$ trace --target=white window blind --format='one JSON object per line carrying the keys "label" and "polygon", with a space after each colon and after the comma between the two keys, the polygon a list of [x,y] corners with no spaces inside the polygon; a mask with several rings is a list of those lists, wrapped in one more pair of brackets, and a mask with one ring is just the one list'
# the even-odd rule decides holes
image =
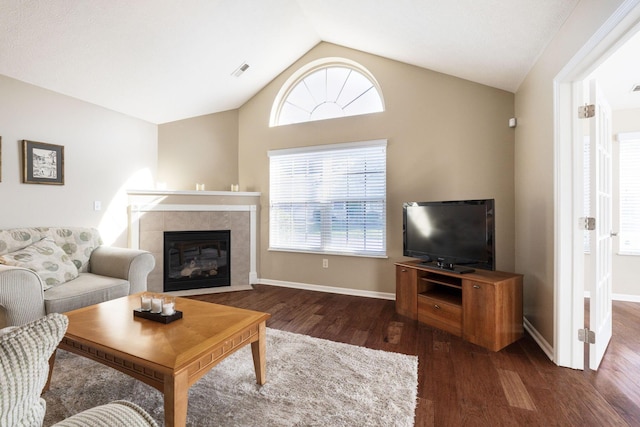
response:
{"label": "white window blind", "polygon": [[620,177],[620,209],[619,252],[623,254],[640,255],[640,167],[640,133],[629,133],[627,134],[619,134],[618,138],[620,142],[620,165],[619,169]]}
{"label": "white window blind", "polygon": [[270,163],[270,249],[369,256],[386,256],[386,139],[363,142],[269,151]]}

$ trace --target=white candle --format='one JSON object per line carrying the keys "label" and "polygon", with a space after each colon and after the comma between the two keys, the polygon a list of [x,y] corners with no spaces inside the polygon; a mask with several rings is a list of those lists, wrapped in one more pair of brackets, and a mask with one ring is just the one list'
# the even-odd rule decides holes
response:
{"label": "white candle", "polygon": [[164,303],[162,307],[162,314],[165,315],[170,315],[174,314],[174,303],[172,302],[168,302],[170,303]]}
{"label": "white candle", "polygon": [[151,309],[151,297],[147,295],[142,295],[141,298],[141,310],[146,311],[150,311]]}
{"label": "white candle", "polygon": [[162,309],[162,299],[160,298],[152,298],[151,301],[151,312],[154,313],[161,313]]}

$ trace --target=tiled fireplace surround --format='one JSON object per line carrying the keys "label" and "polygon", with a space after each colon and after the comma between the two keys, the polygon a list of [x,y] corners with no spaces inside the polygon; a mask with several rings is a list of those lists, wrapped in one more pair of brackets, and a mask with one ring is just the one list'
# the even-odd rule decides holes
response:
{"label": "tiled fireplace surround", "polygon": [[129,237],[130,247],[146,250],[152,253],[156,260],[156,266],[148,277],[148,290],[154,292],[163,292],[163,237],[165,231],[214,230],[231,230],[231,286],[218,287],[176,292],[177,295],[184,295],[223,291],[248,289],[257,280],[256,263],[257,209],[260,193],[212,191],[129,191]]}

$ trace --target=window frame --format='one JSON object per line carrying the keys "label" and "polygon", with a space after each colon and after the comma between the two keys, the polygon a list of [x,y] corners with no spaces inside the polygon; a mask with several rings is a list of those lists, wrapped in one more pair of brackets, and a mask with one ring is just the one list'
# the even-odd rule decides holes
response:
{"label": "window frame", "polygon": [[[387,162],[386,139],[374,140],[274,150],[269,150],[268,155],[270,159],[269,174],[270,178],[269,189],[269,245],[268,250],[273,251],[363,257],[372,258],[387,258],[387,175],[386,168]],[[299,245],[301,235],[307,236],[307,229],[302,233],[298,233],[295,237],[284,244],[274,244],[274,216],[275,212],[274,203],[282,203],[278,200],[274,200],[274,170],[272,159],[279,156],[304,156],[308,153],[310,157],[322,156],[341,151],[348,150],[352,151],[359,148],[366,149],[382,149],[382,170],[375,169],[369,173],[377,174],[382,173],[383,182],[381,191],[379,181],[374,184],[375,189],[382,192],[382,199],[378,193],[366,200],[359,195],[352,199],[343,199],[335,198],[336,193],[331,193],[327,196],[326,187],[336,183],[334,174],[322,177],[320,196],[303,199],[299,199],[299,203],[319,206],[318,219],[319,246],[309,245],[305,248]],[[333,206],[337,204],[344,204],[344,210],[348,212],[350,203],[358,203],[362,205],[361,213],[355,217],[356,221],[364,218],[363,231],[355,225],[359,222],[352,223],[353,227],[344,230],[346,234],[364,232],[363,243],[366,247],[367,235],[367,228],[375,234],[376,224],[380,225],[379,230],[382,234],[380,238],[368,237],[371,243],[379,246],[380,250],[375,250],[350,247],[346,245],[335,244],[329,237],[333,237],[335,221],[331,216]],[[373,203],[377,208],[373,212],[381,216],[369,222],[366,219],[368,215],[367,203]],[[322,160],[322,164],[326,166],[327,159]],[[337,246],[342,246],[342,250],[336,250]],[[292,181],[301,179],[292,177]],[[350,225],[347,219],[346,226]],[[368,228],[367,223],[373,226]],[[307,191],[306,195],[312,196]],[[285,245],[294,242],[289,246]],[[308,210],[305,215],[309,215]],[[308,173],[303,174],[307,177]]]}
{"label": "window frame", "polygon": [[[383,94],[379,84],[373,75],[367,69],[357,62],[344,58],[336,57],[320,58],[303,66],[291,75],[282,86],[275,98],[272,106],[269,123],[269,127],[285,126],[289,124],[304,123],[314,122],[319,120],[311,120],[280,124],[280,116],[290,94],[305,78],[322,69],[335,67],[348,68],[360,74],[371,82],[380,99],[382,110],[365,114],[372,114],[385,111],[385,104]],[[339,117],[354,117],[362,114],[342,116]]]}

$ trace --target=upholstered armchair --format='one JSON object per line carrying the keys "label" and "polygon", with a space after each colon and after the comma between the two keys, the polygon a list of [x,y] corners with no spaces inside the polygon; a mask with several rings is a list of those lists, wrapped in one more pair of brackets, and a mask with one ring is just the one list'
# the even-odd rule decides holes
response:
{"label": "upholstered armchair", "polygon": [[[22,326],[6,328],[0,331],[0,427],[29,426],[42,426],[46,409],[46,401],[40,396],[47,382],[49,369],[49,360],[66,331],[68,320],[63,314],[54,313]],[[86,410],[60,422],[55,426],[70,427],[90,426],[97,427],[157,427],[155,421],[143,410],[132,402],[116,401],[111,403]]]}

